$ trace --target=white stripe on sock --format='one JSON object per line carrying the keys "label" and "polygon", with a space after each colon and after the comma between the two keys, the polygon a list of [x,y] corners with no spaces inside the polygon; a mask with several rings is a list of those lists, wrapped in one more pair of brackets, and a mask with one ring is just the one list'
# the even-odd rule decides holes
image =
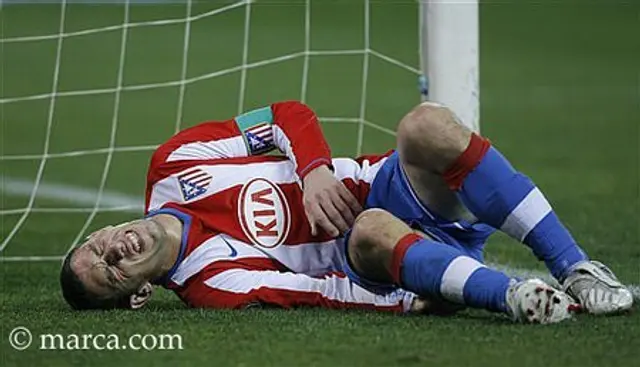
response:
{"label": "white stripe on sock", "polygon": [[538,188],[534,188],[516,207],[508,216],[501,227],[501,230],[516,239],[522,242],[529,233],[534,229],[536,225],[546,217],[552,210],[551,206],[542,193]]}
{"label": "white stripe on sock", "polygon": [[440,291],[442,296],[449,301],[464,304],[463,290],[467,281],[475,271],[486,266],[472,258],[465,256],[461,256],[456,258],[449,264],[442,277]]}

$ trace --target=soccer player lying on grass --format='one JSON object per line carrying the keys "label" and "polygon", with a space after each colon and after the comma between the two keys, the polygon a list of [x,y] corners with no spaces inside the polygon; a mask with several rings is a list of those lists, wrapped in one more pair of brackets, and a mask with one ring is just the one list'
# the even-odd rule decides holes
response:
{"label": "soccer player lying on grass", "polygon": [[[140,308],[150,297],[153,283],[174,290],[189,307],[243,308],[261,304],[287,307],[311,306],[402,311],[447,312],[466,306],[505,313],[517,321],[549,323],[567,319],[578,306],[593,314],[612,314],[631,308],[632,295],[603,264],[590,261],[560,221],[539,189],[524,175],[516,171],[487,140],[467,130],[446,107],[423,102],[407,114],[398,125],[398,151],[376,156],[332,160],[314,112],[299,102],[282,102],[221,122],[207,122],[182,131],[160,147],[152,157],[148,174],[145,218],[98,231],[65,258],[61,274],[62,295],[73,308]],[[496,228],[530,247],[564,288],[563,292],[539,280],[518,280],[483,265],[483,245]],[[285,154],[281,157],[261,155],[275,147]]]}

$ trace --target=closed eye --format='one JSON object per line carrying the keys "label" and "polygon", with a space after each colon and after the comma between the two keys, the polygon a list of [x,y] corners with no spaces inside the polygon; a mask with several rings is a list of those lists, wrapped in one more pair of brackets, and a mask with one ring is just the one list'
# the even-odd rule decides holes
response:
{"label": "closed eye", "polygon": [[117,278],[113,270],[108,266],[106,268],[105,266],[106,272],[106,277],[111,287],[116,288],[115,286],[118,282]]}
{"label": "closed eye", "polygon": [[95,242],[93,242],[90,246],[90,248],[97,256],[102,257],[102,256],[104,252],[103,248],[100,246]]}
{"label": "closed eye", "polygon": [[98,283],[109,288],[113,290],[118,290],[116,285],[118,282],[116,275],[115,277],[114,271],[105,261],[100,261],[95,263],[93,267],[99,269],[99,273],[102,275],[98,277]]}

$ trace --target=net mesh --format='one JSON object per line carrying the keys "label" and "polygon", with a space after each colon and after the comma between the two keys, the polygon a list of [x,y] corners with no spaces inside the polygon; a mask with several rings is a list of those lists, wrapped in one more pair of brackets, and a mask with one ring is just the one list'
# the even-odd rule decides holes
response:
{"label": "net mesh", "polygon": [[[352,155],[389,148],[393,142],[394,126],[400,116],[419,99],[414,87],[418,62],[417,4],[409,2],[326,2],[310,1],[245,1],[203,4],[192,1],[150,6],[128,1],[117,5],[81,5],[65,1],[47,5],[3,5],[1,35],[3,78],[0,105],[2,109],[2,206],[0,210],[2,221],[1,261],[58,260],[94,229],[107,223],[141,215],[146,164],[152,150],[171,134],[205,119],[224,119],[251,108],[282,99],[298,99],[316,108],[335,154]],[[43,232],[63,244],[47,245],[41,243]],[[380,49],[371,45],[374,35],[379,38]]]}

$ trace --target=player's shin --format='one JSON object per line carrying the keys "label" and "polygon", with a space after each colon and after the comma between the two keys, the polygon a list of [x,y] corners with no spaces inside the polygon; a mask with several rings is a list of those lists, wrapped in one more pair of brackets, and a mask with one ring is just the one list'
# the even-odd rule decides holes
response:
{"label": "player's shin", "polygon": [[448,169],[444,172],[443,176],[450,188],[457,191],[461,199],[473,214],[484,222],[498,228],[515,239],[528,245],[539,259],[544,260],[551,273],[558,279],[563,279],[570,267],[588,258],[579,247],[571,235],[561,222],[542,193],[529,178],[515,170],[504,156],[494,148],[486,139],[474,134],[468,147]]}
{"label": "player's shin", "polygon": [[499,312],[507,312],[506,296],[511,280],[508,276],[498,271],[488,268],[471,257],[466,256],[456,248],[420,237],[412,233],[402,238],[395,247],[392,262],[391,272],[395,282],[403,288],[430,299],[440,299],[452,303]]}
{"label": "player's shin", "polygon": [[487,267],[456,249],[448,245],[428,240],[409,234],[402,238],[395,247],[390,270],[396,284],[427,299],[440,299],[453,303],[507,314],[515,321],[546,324],[559,322],[572,317],[572,311],[577,307],[568,295],[537,279],[517,281],[498,271]]}

